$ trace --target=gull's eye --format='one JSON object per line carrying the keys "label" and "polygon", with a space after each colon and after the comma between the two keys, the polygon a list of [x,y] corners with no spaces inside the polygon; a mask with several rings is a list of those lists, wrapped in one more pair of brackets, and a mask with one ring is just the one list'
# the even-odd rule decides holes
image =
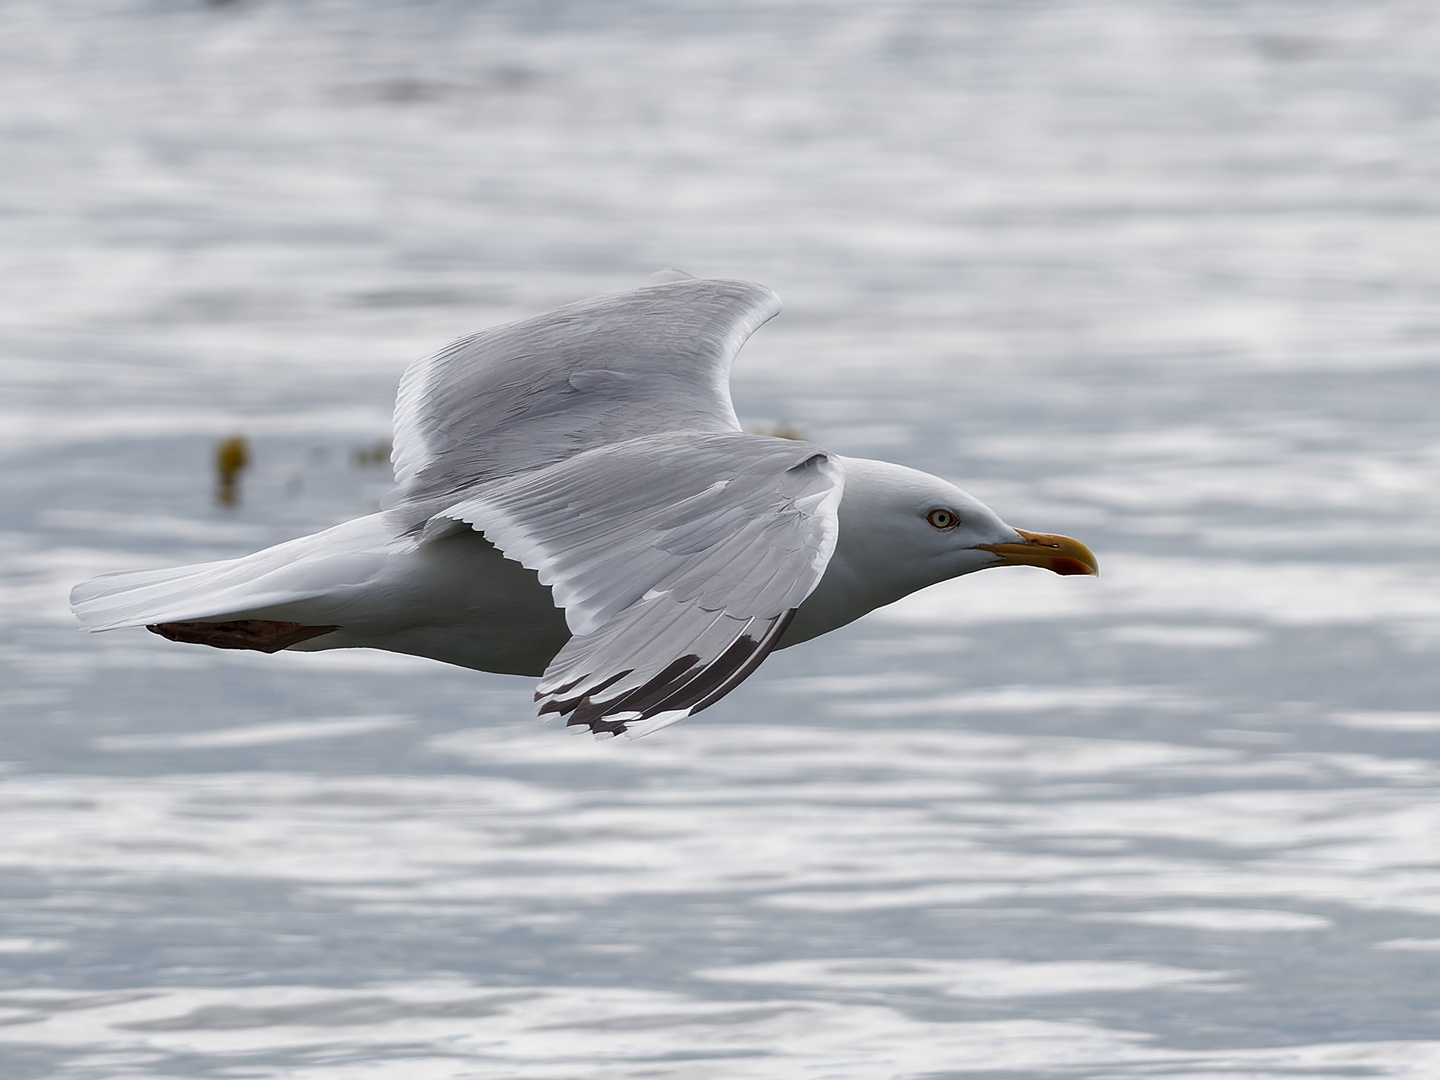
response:
{"label": "gull's eye", "polygon": [[948,509],[937,508],[927,513],[926,520],[936,529],[948,530],[959,524],[959,516]]}

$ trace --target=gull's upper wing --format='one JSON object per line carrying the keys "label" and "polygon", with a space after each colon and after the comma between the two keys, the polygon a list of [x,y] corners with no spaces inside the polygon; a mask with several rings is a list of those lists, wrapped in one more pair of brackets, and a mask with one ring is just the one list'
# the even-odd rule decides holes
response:
{"label": "gull's upper wing", "polygon": [[668,433],[597,447],[522,476],[484,484],[431,520],[430,532],[462,521],[483,532],[504,554],[535,570],[563,609],[574,636],[552,661],[535,694],[542,714],[556,712],[597,732],[642,734],[711,705],[752,672],[778,640],[794,611],[818,583],[835,548],[844,473],[824,451],[807,443],[725,432],[695,435]]}
{"label": "gull's upper wing", "polygon": [[394,412],[396,503],[437,509],[473,485],[547,466],[594,447],[664,431],[715,432],[740,430],[728,391],[732,360],[751,333],[780,310],[780,301],[769,289],[747,282],[685,278],[568,305],[535,317],[481,331],[411,365],[402,379]]}

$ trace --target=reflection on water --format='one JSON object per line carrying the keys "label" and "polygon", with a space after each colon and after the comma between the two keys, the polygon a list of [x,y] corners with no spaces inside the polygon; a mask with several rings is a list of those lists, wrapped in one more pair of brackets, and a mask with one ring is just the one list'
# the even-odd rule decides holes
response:
{"label": "reflection on water", "polygon": [[[1440,524],[1435,95],[1440,17],[1403,0],[1350,8],[1089,1],[1046,5],[697,4],[308,6],[22,2],[1,13],[0,530],[0,1074],[9,1077],[917,1077],[1428,1077],[1440,1070],[1439,580],[1431,540]],[[140,631],[80,636],[64,606],[70,584],[103,570],[224,558],[365,513],[383,496],[389,404],[404,362],[476,327],[640,280],[666,264],[766,281],[788,304],[741,355],[735,397],[745,422],[954,477],[1021,526],[1082,536],[1106,566],[1098,582],[1005,570],[933,588],[816,643],[783,652],[719,707],[648,740],[597,743],[532,723],[529,684],[386,654],[245,655],[173,645]],[[216,442],[243,430],[252,452],[241,501],[214,506]]]}

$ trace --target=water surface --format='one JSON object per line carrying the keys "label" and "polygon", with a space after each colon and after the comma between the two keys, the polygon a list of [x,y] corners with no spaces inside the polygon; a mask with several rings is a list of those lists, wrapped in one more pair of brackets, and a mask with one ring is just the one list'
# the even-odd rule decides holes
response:
{"label": "water surface", "polygon": [[[0,17],[0,455],[0,864],[0,1069],[6,1077],[725,1077],[1342,1078],[1440,1075],[1440,668],[1440,425],[1439,17],[1429,4],[975,3],[212,4],[11,3]],[[169,644],[139,630],[81,636],[64,606],[69,586],[95,572],[232,556],[370,511],[388,486],[386,470],[355,460],[386,438],[393,387],[407,361],[473,329],[639,281],[660,265],[765,281],[788,305],[741,355],[734,394],[746,422],[793,425],[837,453],[893,459],[954,478],[1021,527],[1080,535],[1101,557],[1098,582],[1011,569],[933,588],[820,641],[778,654],[720,706],[647,740],[592,742],[531,720],[531,683],[382,654],[244,655]],[[255,454],[236,508],[215,506],[209,460],[216,441],[239,431]]]}

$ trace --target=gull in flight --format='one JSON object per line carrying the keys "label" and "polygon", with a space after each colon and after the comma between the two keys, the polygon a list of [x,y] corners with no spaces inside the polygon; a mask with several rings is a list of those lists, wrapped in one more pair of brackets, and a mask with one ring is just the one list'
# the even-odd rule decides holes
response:
{"label": "gull in flight", "polygon": [[645,734],[713,705],[754,671],[770,651],[815,638],[928,585],[990,567],[1030,564],[1064,575],[1098,573],[1095,557],[1078,540],[1014,529],[977,499],[939,478],[896,464],[841,456],[806,442],[745,433],[728,393],[731,363],[748,337],[781,309],[775,293],[757,284],[664,272],[643,288],[591,299],[465,337],[409,367],[400,383],[394,417],[394,489],[383,511],[231,561],[104,575],[72,590],[72,609],[88,631],[141,625],[171,640],[267,652],[369,647],[422,656],[481,671],[541,676],[535,695],[541,715],[557,714],[598,734]]}

